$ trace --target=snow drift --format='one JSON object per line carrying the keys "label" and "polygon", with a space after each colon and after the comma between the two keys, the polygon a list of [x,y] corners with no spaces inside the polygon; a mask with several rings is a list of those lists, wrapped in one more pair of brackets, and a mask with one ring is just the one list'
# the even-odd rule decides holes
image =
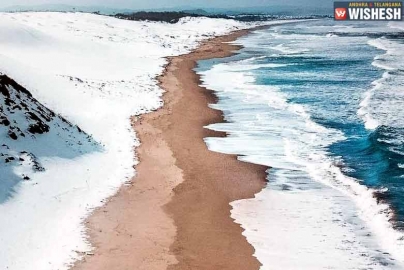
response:
{"label": "snow drift", "polygon": [[84,153],[97,150],[97,144],[77,126],[73,126],[69,121],[51,111],[36,100],[29,91],[7,76],[0,74],[0,136],[1,140],[0,153],[0,204],[7,199],[16,191],[15,188],[18,183],[23,180],[27,181],[31,179],[33,173],[45,171],[45,169],[40,163],[37,157],[48,156],[57,156],[63,158],[73,158]]}
{"label": "snow drift", "polygon": [[133,166],[136,162],[133,149],[138,143],[131,128],[130,117],[156,109],[160,106],[162,92],[155,78],[161,73],[166,62],[164,57],[186,53],[197,46],[200,41],[216,35],[220,35],[249,25],[229,20],[198,18],[186,18],[175,24],[127,21],[99,15],[76,13],[0,13],[0,71],[4,74],[1,78],[1,120],[0,133],[2,160],[14,158],[13,162],[0,162],[2,187],[0,206],[0,241],[1,245],[0,268],[17,270],[30,269],[65,269],[84,252],[92,248],[85,240],[85,227],[81,224],[92,208],[102,205],[104,199],[114,194],[118,188],[135,174]]}

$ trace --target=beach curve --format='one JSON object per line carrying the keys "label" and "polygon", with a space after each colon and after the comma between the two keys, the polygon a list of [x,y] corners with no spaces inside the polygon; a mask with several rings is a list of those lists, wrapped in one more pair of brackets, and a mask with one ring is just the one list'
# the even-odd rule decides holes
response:
{"label": "beach curve", "polygon": [[140,162],[136,167],[137,173],[129,185],[125,186],[101,208],[97,209],[87,222],[89,239],[95,248],[94,253],[86,254],[81,261],[76,264],[72,269],[184,269],[259,269],[260,263],[253,255],[255,251],[242,234],[243,229],[230,218],[230,202],[241,199],[251,198],[265,186],[266,173],[267,167],[238,161],[236,157],[209,151],[203,139],[206,137],[225,136],[225,134],[203,129],[206,125],[223,121],[222,112],[208,108],[208,104],[216,102],[213,93],[200,86],[199,76],[193,71],[198,60],[231,56],[239,47],[228,43],[249,32],[249,30],[240,30],[228,35],[215,38],[203,43],[197,50],[185,55],[168,58],[169,62],[164,73],[159,79],[161,87],[165,90],[163,107],[156,111],[131,120],[142,144],[136,149]]}

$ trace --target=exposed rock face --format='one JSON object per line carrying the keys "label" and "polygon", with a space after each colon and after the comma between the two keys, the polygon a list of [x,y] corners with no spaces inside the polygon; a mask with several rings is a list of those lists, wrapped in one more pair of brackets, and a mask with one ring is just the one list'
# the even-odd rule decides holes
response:
{"label": "exposed rock face", "polygon": [[99,149],[98,144],[78,127],[74,125],[64,118],[46,107],[37,100],[33,96],[28,90],[6,75],[0,73],[0,203],[8,198],[13,192],[16,185],[22,180],[30,181],[33,173],[46,170],[39,161],[41,157],[50,157],[73,158],[85,153],[91,152]]}

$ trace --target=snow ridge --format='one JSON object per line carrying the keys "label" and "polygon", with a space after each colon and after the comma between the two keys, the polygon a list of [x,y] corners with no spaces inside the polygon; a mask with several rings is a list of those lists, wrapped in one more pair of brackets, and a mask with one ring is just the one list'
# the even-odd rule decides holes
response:
{"label": "snow ridge", "polygon": [[[56,114],[40,103],[30,92],[15,81],[6,75],[0,73],[0,136],[1,140],[0,153],[0,203],[5,201],[14,192],[17,185],[21,180],[30,180],[33,173],[46,171],[37,157],[46,156],[73,157],[99,148],[96,142],[79,128],[61,116]],[[14,170],[17,166],[20,172],[15,174]]]}

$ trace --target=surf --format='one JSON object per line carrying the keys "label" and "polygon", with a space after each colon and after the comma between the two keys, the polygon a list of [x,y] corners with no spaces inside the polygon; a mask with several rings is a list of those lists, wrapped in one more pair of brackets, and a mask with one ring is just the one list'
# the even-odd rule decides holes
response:
{"label": "surf", "polygon": [[[257,32],[238,41],[244,48],[238,56],[213,63],[201,62],[199,70],[204,86],[215,92],[219,99],[218,104],[213,107],[224,112],[227,123],[210,125],[206,128],[227,132],[228,138],[205,138],[210,150],[239,155],[240,160],[270,166],[267,187],[253,199],[233,202],[232,216],[245,230],[246,237],[255,248],[257,257],[263,265],[261,269],[270,269],[277,261],[277,268],[292,269],[297,265],[302,269],[333,267],[337,269],[356,269],[363,266],[372,269],[394,269],[402,266],[403,251],[402,244],[403,234],[391,223],[396,215],[394,207],[388,200],[380,200],[392,191],[375,182],[385,169],[385,163],[376,145],[382,137],[373,138],[368,128],[380,126],[367,118],[366,105],[370,102],[380,80],[380,70],[372,64],[380,52],[368,43],[373,38],[362,34],[368,25],[339,27],[329,20],[319,22],[299,23],[292,26],[279,26]],[[318,252],[324,253],[324,260],[318,259]],[[380,136],[386,131],[379,128]],[[355,60],[349,59],[350,55],[355,55]],[[330,38],[335,40],[330,46]],[[249,68],[244,68],[247,61]],[[365,167],[359,166],[363,161]],[[374,172],[371,164],[375,165]],[[376,29],[381,32],[385,29]]]}

